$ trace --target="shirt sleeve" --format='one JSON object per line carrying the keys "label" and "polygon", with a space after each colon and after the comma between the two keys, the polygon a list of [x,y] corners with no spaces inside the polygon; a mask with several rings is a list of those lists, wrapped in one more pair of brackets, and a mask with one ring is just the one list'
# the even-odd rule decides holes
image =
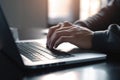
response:
{"label": "shirt sleeve", "polygon": [[112,52],[116,53],[114,52],[118,53],[119,52],[120,54],[120,26],[116,24],[111,24],[108,28],[107,30],[101,31],[95,31],[94,34],[92,41],[93,46],[91,47],[95,50],[109,53],[114,53]]}
{"label": "shirt sleeve", "polygon": [[82,26],[86,27],[94,31],[95,31],[93,36],[92,43],[92,49],[95,50],[99,51],[102,52],[100,51],[107,53],[120,53],[120,26],[116,24],[120,23],[120,0],[111,0],[109,4],[105,7],[101,9],[98,13],[91,17],[90,17],[87,19],[83,21],[81,21],[79,20],[74,23],[75,25]]}
{"label": "shirt sleeve", "polygon": [[120,7],[120,1],[118,0],[111,0],[111,2],[105,7],[101,9],[98,13],[91,17],[90,17],[87,19],[83,21],[81,21],[79,20],[74,23],[75,24],[77,25],[86,27],[94,31],[100,30],[104,30],[107,29],[110,24],[116,23],[120,21],[120,14],[119,16],[120,12],[120,9],[119,11]]}

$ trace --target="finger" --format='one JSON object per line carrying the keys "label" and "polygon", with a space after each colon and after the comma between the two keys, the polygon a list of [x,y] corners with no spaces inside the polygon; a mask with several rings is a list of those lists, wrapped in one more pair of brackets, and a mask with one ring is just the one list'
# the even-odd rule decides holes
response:
{"label": "finger", "polygon": [[73,39],[73,37],[71,36],[63,36],[59,38],[55,43],[53,47],[56,48],[61,44],[61,43],[66,42],[72,43]]}
{"label": "finger", "polygon": [[54,31],[62,26],[62,23],[59,24],[50,28],[47,36],[47,39],[49,39]]}
{"label": "finger", "polygon": [[68,30],[58,31],[53,34],[48,45],[51,47],[49,48],[53,48],[53,47],[55,43],[60,37],[65,36],[71,36],[72,35],[74,31],[71,30],[70,32],[69,29]]}
{"label": "finger", "polygon": [[57,31],[67,30],[73,27],[71,26],[67,27],[62,27],[58,29],[55,30]]}
{"label": "finger", "polygon": [[47,41],[46,45],[48,46],[48,43],[50,38],[55,31],[57,29],[61,27],[62,25],[62,23],[61,23],[56,26],[50,28],[47,36]]}
{"label": "finger", "polygon": [[[59,27],[71,27],[72,27],[72,23],[65,21],[63,24],[61,23],[56,26],[50,28],[47,36],[47,39],[49,39],[54,31],[58,29],[59,30],[63,30],[64,29]],[[59,28],[60,28],[61,29],[59,29]],[[68,28],[66,28],[66,29],[67,29]]]}
{"label": "finger", "polygon": [[67,21],[66,20],[63,24],[63,27],[67,27],[72,26],[72,23],[71,23]]}
{"label": "finger", "polygon": [[54,31],[57,31],[68,30],[68,29],[73,27],[72,24],[68,23],[70,22],[64,22],[66,23],[62,23],[64,24],[59,28]]}

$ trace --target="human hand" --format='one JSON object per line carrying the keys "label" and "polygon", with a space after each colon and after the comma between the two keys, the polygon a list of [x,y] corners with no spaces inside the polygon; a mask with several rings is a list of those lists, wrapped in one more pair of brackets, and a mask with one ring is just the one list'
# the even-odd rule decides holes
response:
{"label": "human hand", "polygon": [[94,32],[84,27],[79,26],[79,27],[68,22],[66,22],[62,24],[59,24],[50,28],[47,36],[47,44],[48,48],[52,49],[53,48],[57,48],[59,44],[63,43],[64,42],[68,42],[77,46],[80,48],[89,49],[92,47],[92,40],[93,34]]}

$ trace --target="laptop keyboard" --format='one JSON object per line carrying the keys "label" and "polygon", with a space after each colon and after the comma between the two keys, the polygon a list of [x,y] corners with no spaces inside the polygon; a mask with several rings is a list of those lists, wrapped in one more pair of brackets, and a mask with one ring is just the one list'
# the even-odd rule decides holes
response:
{"label": "laptop keyboard", "polygon": [[55,59],[66,58],[74,56],[73,55],[63,52],[61,52],[57,50],[51,50],[51,51],[46,48],[44,48],[44,47],[39,44],[41,43],[35,42],[19,42],[21,43],[17,43],[18,48],[20,53],[28,58],[32,61],[37,61],[46,60]]}

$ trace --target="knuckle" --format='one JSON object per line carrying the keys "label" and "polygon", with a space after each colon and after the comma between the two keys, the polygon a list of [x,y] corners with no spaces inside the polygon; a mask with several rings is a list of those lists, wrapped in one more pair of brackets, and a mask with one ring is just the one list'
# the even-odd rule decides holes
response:
{"label": "knuckle", "polygon": [[52,26],[54,27],[50,27],[49,30],[51,31],[56,27]]}
{"label": "knuckle", "polygon": [[64,24],[69,24],[69,22],[67,21],[65,21]]}
{"label": "knuckle", "polygon": [[65,26],[71,26],[72,24],[70,22],[66,21],[64,23]]}
{"label": "knuckle", "polygon": [[49,31],[57,31],[58,30],[60,26],[56,25],[57,26],[53,26],[49,28]]}

